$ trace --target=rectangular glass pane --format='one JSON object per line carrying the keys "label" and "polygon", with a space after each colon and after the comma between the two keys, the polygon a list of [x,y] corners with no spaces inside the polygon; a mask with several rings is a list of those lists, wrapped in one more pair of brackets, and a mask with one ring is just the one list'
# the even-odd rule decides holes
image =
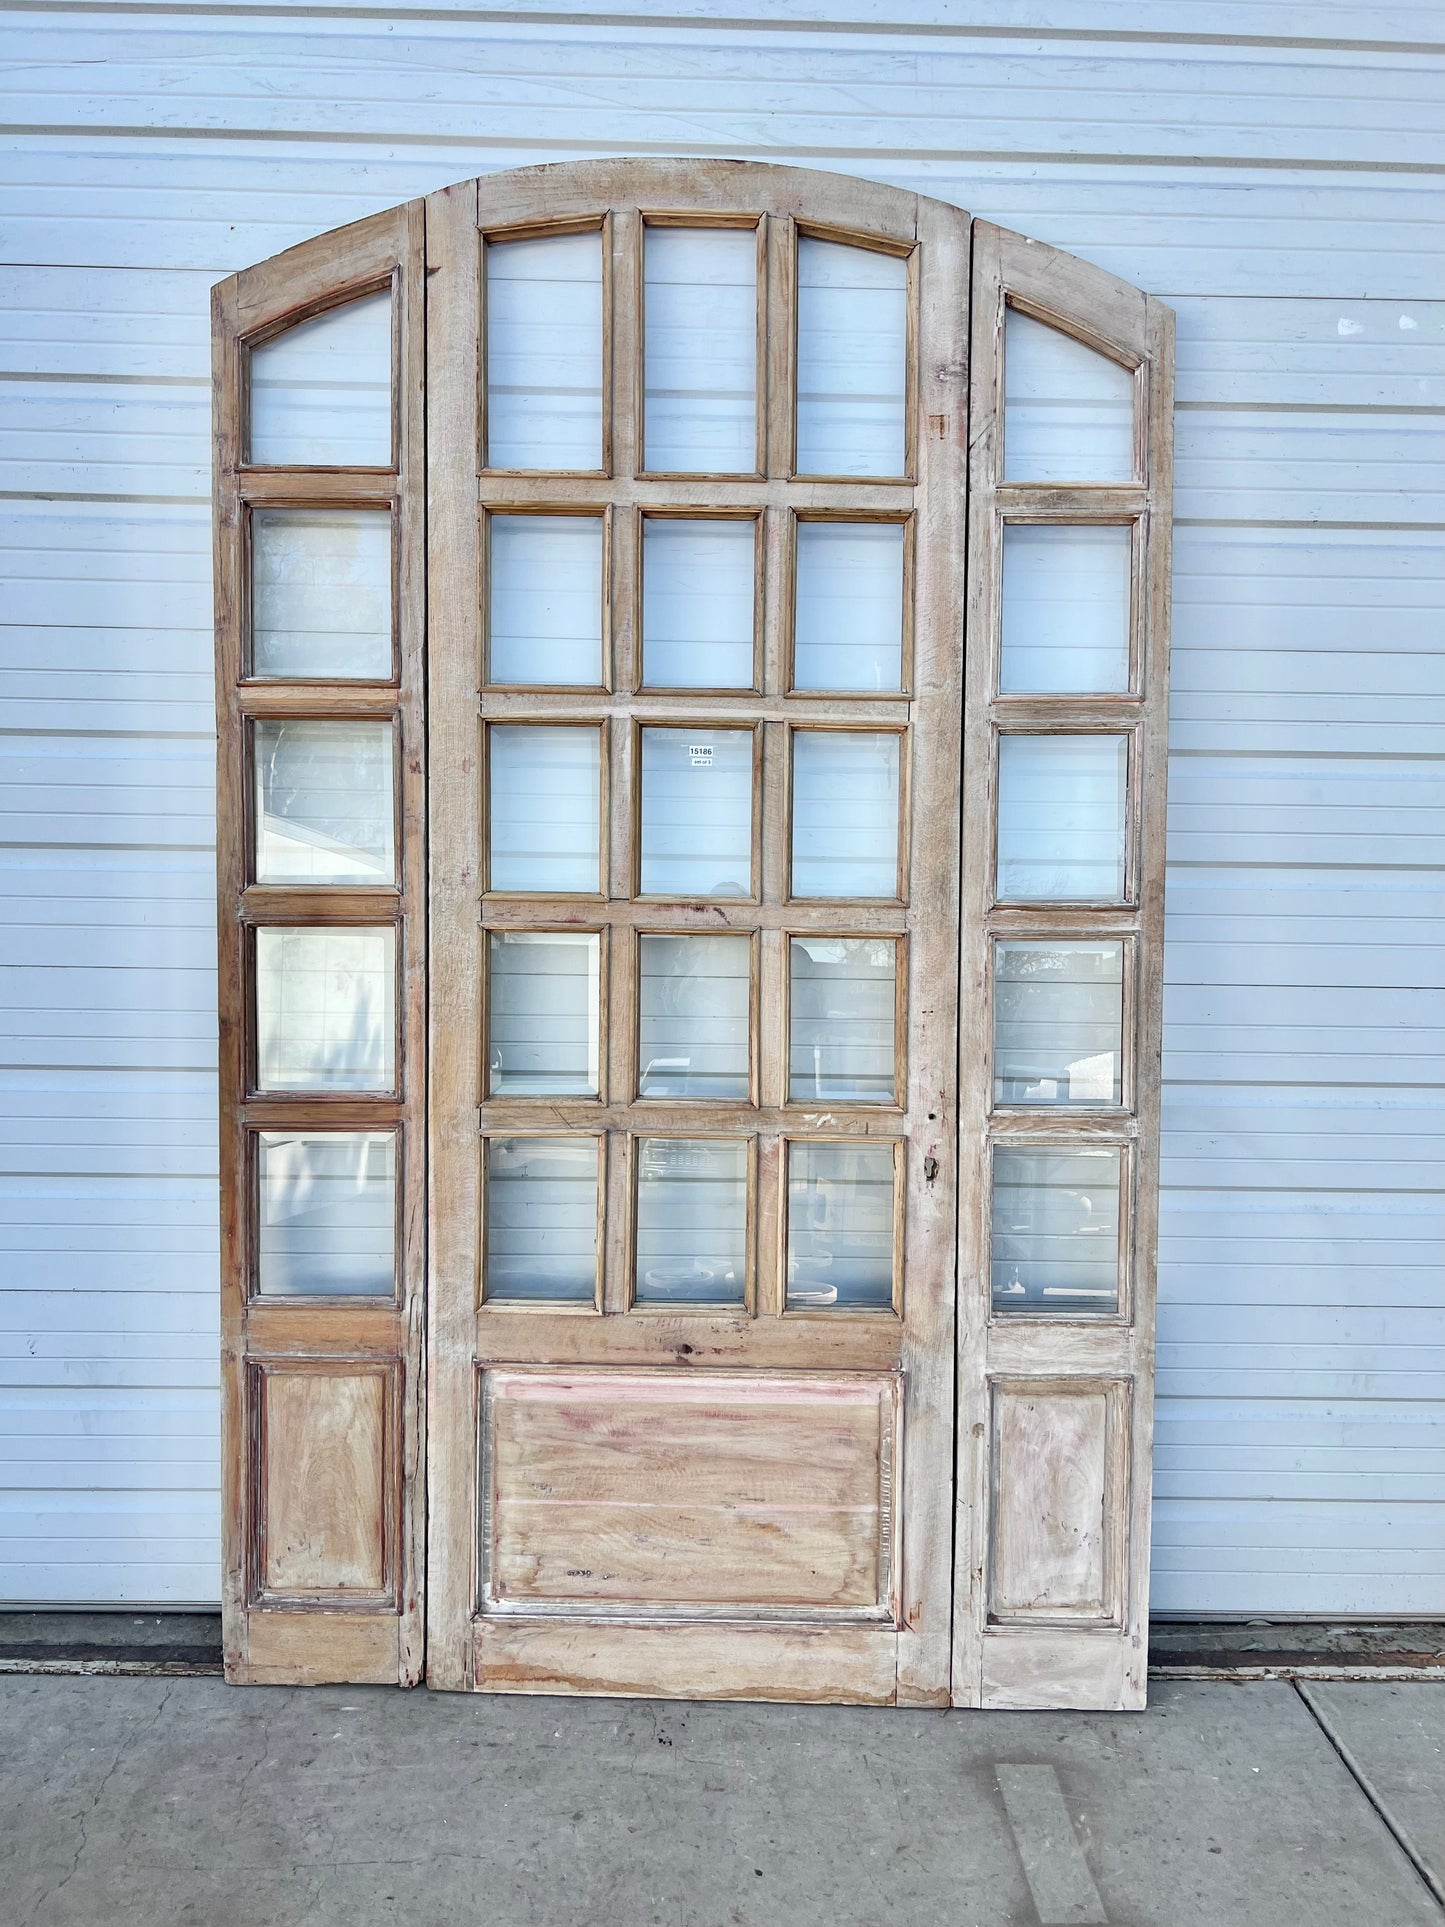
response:
{"label": "rectangular glass pane", "polygon": [[258,722],[254,725],[255,805],[255,881],[262,883],[350,884],[386,887],[395,883],[393,764],[393,727],[388,721]]}
{"label": "rectangular glass pane", "polygon": [[639,1304],[674,1304],[743,1305],[747,1293],[747,1141],[702,1139],[639,1139],[636,1144],[637,1180],[634,1300]]}
{"label": "rectangular glass pane", "polygon": [[752,731],[651,728],[642,730],[642,761],[640,886],[643,894],[682,897],[712,896],[737,898],[751,895],[753,756]]}
{"label": "rectangular glass pane", "polygon": [[899,738],[896,734],[799,730],[792,734],[793,766],[792,893],[794,897],[849,898],[896,898],[898,894]]}
{"label": "rectangular glass pane", "polygon": [[1125,525],[1072,526],[1013,524],[1004,527],[1000,684],[1001,693],[1114,693],[1128,690],[1132,529]]}
{"label": "rectangular glass pane", "polygon": [[489,678],[493,683],[597,687],[603,683],[603,523],[600,517],[564,516],[523,516],[495,514],[489,518]]}
{"label": "rectangular glass pane", "polygon": [[591,1137],[512,1137],[486,1140],[485,1268],[484,1295],[489,1302],[595,1303],[597,1277],[598,1139]]}
{"label": "rectangular glass pane", "polygon": [[754,682],[755,524],[752,520],[678,520],[647,518],[643,525],[643,655],[645,683],[654,687],[749,688]]}
{"label": "rectangular glass pane", "polygon": [[387,510],[311,509],[255,509],[251,516],[251,673],[256,677],[389,680],[393,676],[391,516]]}
{"label": "rectangular glass pane", "polygon": [[299,1297],[317,1295],[392,1296],[394,1290],[396,1205],[396,1140],[392,1133],[262,1132],[257,1137],[257,1289],[262,1296]]}
{"label": "rectangular glass pane", "polygon": [[902,524],[863,524],[800,521],[797,530],[794,668],[795,689],[889,693],[901,687],[903,618],[904,528]]}
{"label": "rectangular glass pane", "polygon": [[907,353],[907,265],[902,258],[804,235],[798,242],[798,324],[797,469],[802,474],[893,477],[905,473],[905,413]]}
{"label": "rectangular glass pane", "polygon": [[391,295],[386,289],[299,323],[249,353],[249,460],[256,465],[303,465],[391,467],[393,458],[391,391]]}
{"label": "rectangular glass pane", "polygon": [[1009,307],[1006,318],[1004,476],[1010,481],[1115,482],[1131,480],[1134,474],[1133,406],[1135,381],[1132,372],[1066,334]]}
{"label": "rectangular glass pane", "polygon": [[392,1091],[395,1087],[396,1020],[395,1005],[395,933],[391,927],[270,927],[259,928],[255,935],[257,1084],[261,1091]]}
{"label": "rectangular glass pane", "polygon": [[755,473],[757,464],[757,231],[647,227],[645,234],[645,467],[652,472]]}
{"label": "rectangular glass pane", "polygon": [[993,1031],[995,1103],[1026,1105],[1119,1105],[1122,1091],[1123,945],[1111,940],[1062,942],[1042,941],[1002,942],[996,945]]}
{"label": "rectangular glass pane", "polygon": [[640,941],[639,1030],[639,1090],[643,1097],[746,1100],[749,1096],[749,1022],[751,975],[751,942],[747,936],[642,935]]}
{"label": "rectangular glass pane", "polygon": [[593,932],[493,932],[489,938],[488,1019],[489,1091],[492,1096],[554,1094],[595,1096],[599,1088],[599,982],[600,938]]}
{"label": "rectangular glass pane", "polygon": [[786,1306],[790,1309],[889,1310],[893,1303],[895,1170],[893,1143],[848,1142],[790,1143],[788,1149],[787,1252]]}
{"label": "rectangular glass pane", "polygon": [[809,936],[790,939],[790,1101],[815,1103],[894,1103],[895,1091],[896,943],[891,939]]}
{"label": "rectangular glass pane", "polygon": [[997,896],[1000,901],[1122,901],[1124,895],[1127,756],[1127,738],[1113,735],[1035,736],[1012,734],[999,738]]}
{"label": "rectangular glass pane", "polygon": [[548,893],[596,893],[600,888],[600,731],[595,727],[494,726],[489,733],[490,805],[490,888],[494,891]]}
{"label": "rectangular glass pane", "polygon": [[1119,1212],[1122,1151],[1117,1147],[1064,1148],[998,1146],[994,1153],[991,1228],[991,1277],[994,1310],[1002,1312],[1111,1313],[1118,1309]]}
{"label": "rectangular glass pane", "polygon": [[592,471],[602,468],[602,239],[600,231],[488,243],[486,249],[487,462],[491,468]]}

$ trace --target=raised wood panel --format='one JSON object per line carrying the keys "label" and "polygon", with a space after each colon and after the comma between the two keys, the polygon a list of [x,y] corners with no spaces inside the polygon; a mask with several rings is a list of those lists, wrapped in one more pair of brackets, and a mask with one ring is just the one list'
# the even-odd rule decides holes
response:
{"label": "raised wood panel", "polygon": [[251,1614],[248,1629],[248,1683],[278,1685],[313,1685],[331,1683],[396,1684],[401,1663],[401,1623],[393,1610],[373,1611],[356,1610],[327,1616],[324,1638],[318,1638],[317,1611],[268,1609]]}
{"label": "raised wood panel", "polygon": [[1141,1627],[1122,1638],[1113,1629],[1069,1631],[1055,1628],[1043,1642],[1035,1629],[993,1628],[983,1635],[982,1702],[991,1709],[1143,1710],[1147,1668],[1146,1633]]}
{"label": "raised wood panel", "polygon": [[988,1604],[990,1621],[1055,1622],[1062,1618],[1118,1624],[1123,1612],[1121,1551],[1126,1538],[1127,1469],[1121,1416],[1129,1393],[1124,1381],[996,1381],[992,1387],[993,1476]]}
{"label": "raised wood panel", "polygon": [[313,1598],[333,1605],[350,1595],[373,1603],[393,1587],[396,1368],[288,1361],[252,1366],[257,1476],[254,1551],[259,1597]]}
{"label": "raised wood panel", "polygon": [[898,1402],[897,1377],[752,1374],[679,1378],[672,1373],[557,1373],[496,1370],[483,1373],[481,1454],[483,1469],[483,1610],[632,1605],[678,1614],[719,1610],[883,1616],[888,1614],[894,1531],[893,1485]]}

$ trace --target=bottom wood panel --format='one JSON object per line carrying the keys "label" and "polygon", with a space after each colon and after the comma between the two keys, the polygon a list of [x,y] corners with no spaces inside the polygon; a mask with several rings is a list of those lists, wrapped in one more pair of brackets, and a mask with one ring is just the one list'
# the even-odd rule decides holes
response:
{"label": "bottom wood panel", "polygon": [[1146,1698],[1147,1649],[1144,1631],[1137,1628],[1126,1634],[1106,1628],[1084,1630],[992,1628],[983,1635],[982,1706],[993,1709],[1143,1711]]}
{"label": "bottom wood panel", "polygon": [[404,1658],[401,1647],[401,1621],[397,1613],[321,1613],[310,1611],[253,1610],[247,1617],[244,1652],[227,1656],[226,1677],[234,1683],[265,1684],[309,1684],[342,1683],[408,1685],[416,1683],[420,1668]]}
{"label": "bottom wood panel", "polygon": [[864,1629],[682,1624],[649,1626],[482,1620],[475,1627],[475,1684],[482,1691],[603,1696],[869,1704],[891,1704],[896,1696],[896,1633],[885,1627]]}

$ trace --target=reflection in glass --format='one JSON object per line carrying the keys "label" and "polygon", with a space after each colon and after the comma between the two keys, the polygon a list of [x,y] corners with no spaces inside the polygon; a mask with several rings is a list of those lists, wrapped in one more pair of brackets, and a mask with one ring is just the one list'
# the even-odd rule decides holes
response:
{"label": "reflection in glass", "polygon": [[907,265],[902,258],[804,235],[798,242],[798,323],[797,469],[800,474],[899,477],[905,473],[905,412],[907,349]]}
{"label": "reflection in glass", "polygon": [[757,465],[757,232],[753,229],[694,229],[648,226],[645,231],[645,467],[652,472],[755,473]]}
{"label": "reflection in glass", "polygon": [[674,1305],[740,1305],[745,1302],[747,1278],[747,1142],[741,1139],[637,1139],[636,1251],[634,1296],[637,1304]]}
{"label": "reflection in glass", "polygon": [[580,1137],[496,1137],[486,1140],[485,1268],[484,1297],[491,1302],[595,1303],[597,1272],[598,1138]]}
{"label": "reflection in glass", "polygon": [[391,295],[382,290],[302,322],[249,352],[249,461],[256,465],[303,465],[392,467],[391,350]]}
{"label": "reflection in glass", "polygon": [[794,687],[800,689],[888,693],[900,689],[902,661],[904,525],[804,521],[797,525]]}
{"label": "reflection in glass", "polygon": [[257,1134],[257,1289],[262,1296],[298,1297],[318,1295],[392,1296],[394,1289],[396,1208],[396,1141],[394,1133],[269,1131]]}
{"label": "reflection in glass", "polygon": [[394,883],[393,727],[388,721],[256,722],[254,726],[255,802],[255,881],[265,884],[344,884],[388,886]]}
{"label": "reflection in glass", "polygon": [[664,519],[650,516],[643,522],[643,681],[653,687],[750,688],[754,682],[755,522],[749,520]]}
{"label": "reflection in glass", "polygon": [[492,726],[489,736],[490,800],[490,890],[503,892],[596,893],[600,887],[600,732],[596,727]]}
{"label": "reflection in glass", "polygon": [[1123,944],[1117,941],[1040,941],[998,942],[995,951],[994,1014],[994,1103],[1041,1106],[1120,1104],[1122,1091]]}
{"label": "reflection in glass", "polygon": [[790,940],[790,1102],[893,1103],[895,1098],[896,943],[893,939],[810,936]]}
{"label": "reflection in glass", "polygon": [[256,677],[389,680],[393,675],[391,517],[387,510],[257,508],[251,512],[251,673]]}
{"label": "reflection in glass", "polygon": [[991,1272],[994,1310],[1069,1313],[1118,1311],[1121,1150],[1117,1147],[997,1146],[994,1153],[991,1225]]}
{"label": "reflection in glass", "polygon": [[997,896],[1000,901],[1120,901],[1124,900],[1127,738],[1113,735],[1006,735],[1000,736],[997,844]]}
{"label": "reflection in glass", "polygon": [[262,1091],[303,1090],[391,1091],[395,1086],[395,934],[391,927],[263,927],[255,933],[257,1086]]}
{"label": "reflection in glass", "polygon": [[487,462],[491,468],[598,471],[602,466],[602,256],[600,231],[486,243]]}
{"label": "reflection in glass", "polygon": [[893,1301],[895,1156],[892,1142],[792,1142],[788,1147],[787,1254],[787,1309],[888,1310]]}
{"label": "reflection in glass", "polygon": [[841,732],[808,729],[793,731],[792,896],[800,898],[894,898],[898,897],[899,763],[900,737],[895,733]]}
{"label": "reflection in glass", "polygon": [[1131,550],[1132,530],[1128,525],[1037,525],[1010,523],[1004,527],[1000,683],[1001,693],[1114,693],[1128,690]]}
{"label": "reflection in glass", "polygon": [[562,1094],[593,1097],[599,1090],[599,937],[596,933],[495,931],[489,937],[488,1010],[489,1095]]}
{"label": "reflection in glass", "polygon": [[644,1098],[748,1100],[749,1092],[749,1023],[751,944],[748,936],[643,934],[640,939],[639,1028],[639,1091]]}
{"label": "reflection in glass", "polygon": [[603,522],[597,516],[532,516],[493,514],[489,519],[490,600],[489,613],[489,680],[502,684],[596,686],[602,684]]}
{"label": "reflection in glass", "polygon": [[1010,481],[1083,482],[1126,482],[1134,476],[1133,404],[1134,378],[1132,372],[1071,337],[1010,307],[1006,318],[1004,477]]}
{"label": "reflection in glass", "polygon": [[697,730],[658,727],[642,730],[641,850],[640,885],[642,894],[681,897],[710,896],[736,898],[751,895],[753,755],[753,732],[746,730]]}

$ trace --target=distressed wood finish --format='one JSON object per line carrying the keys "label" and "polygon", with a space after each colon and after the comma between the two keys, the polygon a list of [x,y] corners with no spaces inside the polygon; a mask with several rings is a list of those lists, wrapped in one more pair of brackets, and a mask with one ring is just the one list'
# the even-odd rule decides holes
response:
{"label": "distressed wood finish", "polygon": [[[423,1670],[422,1534],[424,1226],[425,800],[422,658],[425,598],[422,286],[424,232],[419,202],[305,244],[217,286],[214,298],[214,389],[222,1256],[223,1619],[227,1678],[253,1682],[388,1681],[410,1685]],[[389,683],[268,683],[248,679],[248,521],[253,506],[390,508],[393,519],[393,587],[396,675]],[[394,718],[398,887],[382,891],[248,885],[249,729],[253,718]],[[392,1096],[254,1092],[253,931],[273,925],[384,925],[397,934],[397,1082]],[[255,1140],[260,1129],[392,1129],[396,1134],[398,1183],[396,1288],[391,1300],[256,1298]],[[354,297],[389,285],[393,293],[393,470],[250,467],[245,461],[248,346]]]}
{"label": "distressed wood finish", "polygon": [[[947,1702],[950,1606],[959,744],[969,231],[966,215],[893,189],[834,176],[732,163],[608,161],[519,171],[450,190],[428,201],[432,1007],[429,1680],[453,1688]],[[480,468],[481,237],[533,235],[573,227],[604,234],[606,474],[505,474]],[[641,241],[651,223],[759,228],[759,477],[643,475]],[[796,479],[792,467],[798,230],[906,256],[910,273],[908,480]],[[609,575],[606,688],[552,692],[483,683],[484,514],[567,507],[606,514]],[[601,1310],[478,1305],[482,1214],[480,1131],[604,1132]],[[486,894],[481,723],[571,721],[604,731],[602,897]],[[641,688],[641,514],[705,510],[757,516],[756,690],[713,693]],[[481,944],[491,929],[600,929],[605,957],[602,1092],[598,1100],[488,1098],[483,1088]],[[905,691],[896,696],[789,694],[794,528],[799,514],[909,521]],[[641,725],[748,726],[755,732],[753,900],[692,903],[636,895]],[[750,1256],[747,1312],[630,1308],[637,1137],[667,1134],[748,1141]],[[785,1142],[860,1136],[898,1144],[901,1314],[785,1313]],[[754,1105],[637,1100],[637,934],[695,930],[753,932]],[[784,986],[787,934],[873,932],[906,939],[900,950],[900,1102],[889,1107],[788,1105]],[[901,895],[865,905],[789,900],[789,731],[806,724],[908,730],[900,772]],[[792,1483],[725,1445],[738,1434],[727,1401],[756,1427],[762,1458],[792,1462]],[[807,1514],[795,1497],[827,1468],[831,1497]],[[901,1496],[884,1406],[901,1405]],[[597,1462],[599,1412],[626,1413]],[[521,1384],[554,1388],[545,1400],[518,1401]],[[760,1478],[764,1511],[742,1498]]]}
{"label": "distressed wood finish", "polygon": [[[960,1117],[958,1530],[953,1698],[962,1705],[1140,1708],[1145,1695],[1157,1199],[1172,438],[1172,315],[1167,308],[1093,267],[980,221],[975,223],[972,318],[969,645],[965,700]],[[994,1316],[989,1279],[989,1182],[993,1146],[997,1143],[1121,1144],[1133,1159],[1120,1227],[1125,1260],[1119,1310],[1112,1318]],[[1125,938],[1123,1107],[1073,1115],[991,1105],[991,951],[995,936]],[[1004,520],[1135,524],[1129,695],[1079,697],[998,695],[997,673]],[[995,904],[992,878],[997,819],[997,735],[1003,730],[1128,733],[1126,900],[1120,908]],[[1003,330],[1008,303],[1134,370],[1135,478],[1130,484],[1024,484],[1003,481]]]}

